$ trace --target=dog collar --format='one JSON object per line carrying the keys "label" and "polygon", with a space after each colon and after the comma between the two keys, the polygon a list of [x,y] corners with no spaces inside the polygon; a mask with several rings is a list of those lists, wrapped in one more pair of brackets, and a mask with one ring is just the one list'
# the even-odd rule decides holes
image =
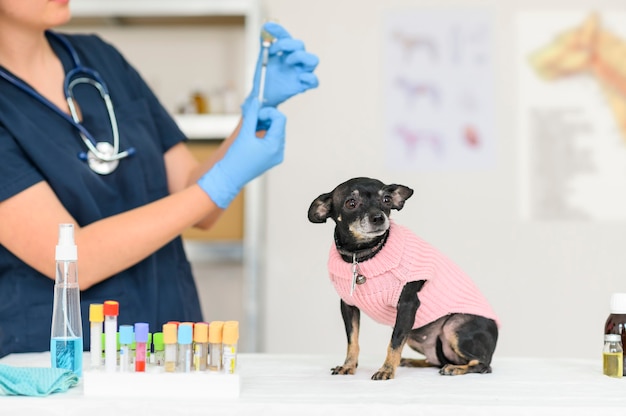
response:
{"label": "dog collar", "polygon": [[345,249],[341,246],[335,233],[335,244],[337,249],[339,253],[344,259],[349,258],[348,262],[359,263],[369,259],[375,254],[383,247],[387,240],[389,234],[389,230],[387,230],[380,242],[379,242],[373,247],[361,250],[354,251],[349,251]]}

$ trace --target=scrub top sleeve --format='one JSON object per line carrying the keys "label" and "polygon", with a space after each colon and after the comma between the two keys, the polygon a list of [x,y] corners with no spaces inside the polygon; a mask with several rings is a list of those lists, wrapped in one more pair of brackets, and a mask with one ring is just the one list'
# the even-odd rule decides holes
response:
{"label": "scrub top sleeve", "polygon": [[0,153],[2,156],[2,161],[0,164],[0,202],[9,198],[37,183],[44,179],[41,174],[24,153],[19,145],[3,126],[0,126]]}

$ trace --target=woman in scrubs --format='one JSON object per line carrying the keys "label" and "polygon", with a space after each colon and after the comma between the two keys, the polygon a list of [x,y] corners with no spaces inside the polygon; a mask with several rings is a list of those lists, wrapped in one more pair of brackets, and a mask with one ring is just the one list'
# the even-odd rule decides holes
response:
{"label": "woman in scrubs", "polygon": [[[157,331],[165,321],[202,321],[197,291],[179,234],[189,227],[209,228],[247,182],[283,161],[285,117],[275,107],[290,97],[318,85],[314,72],[318,58],[304,50],[304,45],[274,23],[265,27],[278,40],[270,47],[263,105],[258,100],[260,63],[257,68],[253,90],[242,107],[242,122],[211,159],[198,164],[185,145],[185,137],[137,72],[115,48],[93,35],[56,35],[49,30],[70,20],[69,0],[0,0],[0,111],[0,357],[11,353],[49,350],[55,264],[54,253],[60,223],[74,223],[79,257],[79,280],[84,334],[88,333],[88,305],[111,299],[120,302],[119,324],[149,322],[151,331]],[[109,172],[97,172],[79,155],[88,152],[77,127],[67,120],[72,115],[63,87],[67,74],[77,66],[72,50],[83,66],[95,70],[109,91],[119,132],[119,151],[131,150],[132,155],[113,163],[102,163]],[[97,88],[83,83],[73,88],[79,121],[96,140],[115,144],[110,114]],[[85,349],[89,348],[89,337],[85,337]]]}

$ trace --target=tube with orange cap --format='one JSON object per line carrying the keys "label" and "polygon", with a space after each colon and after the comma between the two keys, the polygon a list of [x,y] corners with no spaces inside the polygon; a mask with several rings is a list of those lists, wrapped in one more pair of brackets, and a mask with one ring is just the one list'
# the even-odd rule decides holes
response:
{"label": "tube with orange cap", "polygon": [[90,350],[91,366],[93,369],[102,367],[102,338],[104,317],[103,308],[103,304],[90,304],[89,312],[90,330]]}
{"label": "tube with orange cap", "polygon": [[214,371],[222,371],[222,335],[224,323],[223,321],[214,321],[209,324],[209,370]]}
{"label": "tube with orange cap", "polygon": [[234,374],[236,370],[237,353],[237,349],[239,334],[239,325],[238,321],[228,321],[224,323],[222,339],[223,351],[223,368],[227,374]]}
{"label": "tube with orange cap", "polygon": [[177,328],[176,324],[168,323],[163,325],[163,341],[165,345],[165,361],[164,366],[166,372],[176,372],[177,352]]}
{"label": "tube with orange cap", "polygon": [[200,322],[194,325],[193,338],[194,343],[193,347],[194,351],[193,358],[193,367],[195,371],[205,371],[208,363],[208,339],[209,327],[208,323]]}

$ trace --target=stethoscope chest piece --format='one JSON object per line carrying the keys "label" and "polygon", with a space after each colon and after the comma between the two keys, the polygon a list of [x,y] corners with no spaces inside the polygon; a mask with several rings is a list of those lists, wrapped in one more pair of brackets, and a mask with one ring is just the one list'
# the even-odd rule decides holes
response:
{"label": "stethoscope chest piece", "polygon": [[[95,155],[92,151],[88,151],[87,156],[87,161],[90,168],[96,173],[103,175],[107,175],[115,171],[119,163],[119,159],[111,160],[104,160],[100,157]],[[105,155],[108,157],[113,157],[117,153],[113,146],[108,142],[98,142],[95,147],[101,155]]]}

